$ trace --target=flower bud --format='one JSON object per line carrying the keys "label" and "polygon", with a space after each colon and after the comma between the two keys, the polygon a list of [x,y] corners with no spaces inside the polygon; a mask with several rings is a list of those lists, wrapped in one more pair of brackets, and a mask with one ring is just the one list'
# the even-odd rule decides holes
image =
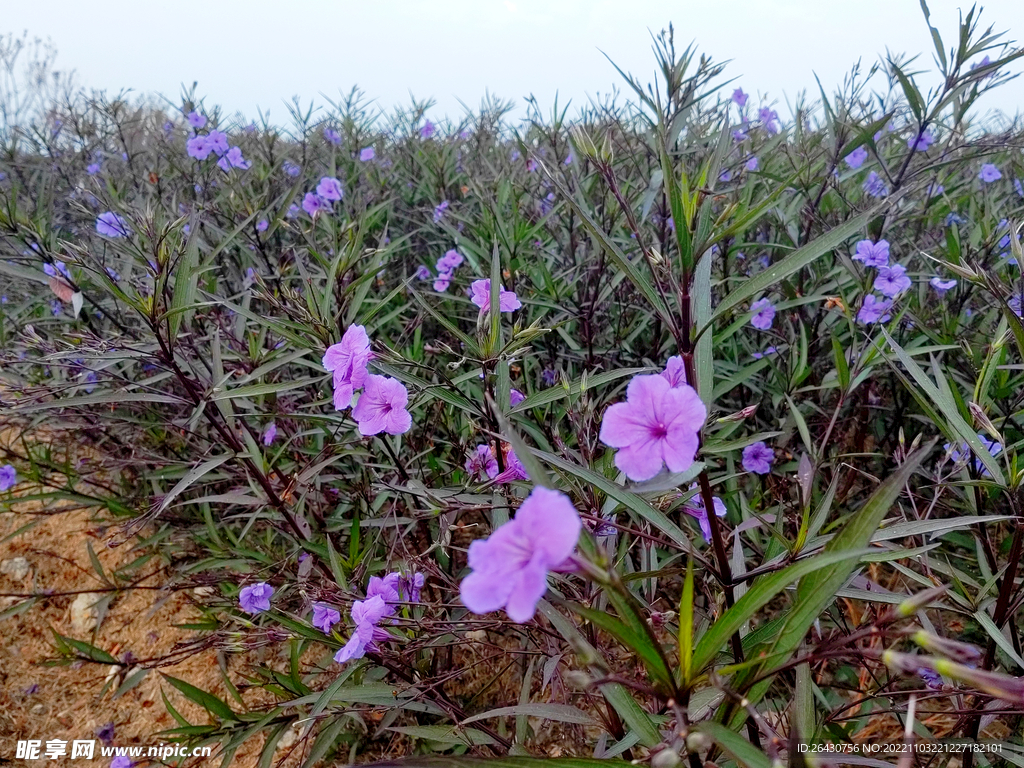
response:
{"label": "flower bud", "polygon": [[896,612],[902,617],[908,617],[913,615],[946,592],[948,588],[944,585],[924,590],[914,595],[906,600],[897,607]]}
{"label": "flower bud", "polygon": [[652,768],[677,768],[682,762],[680,757],[676,751],[667,745],[664,748],[654,754],[651,759],[651,764]]}
{"label": "flower bud", "polygon": [[957,661],[965,663],[972,662],[980,658],[982,654],[980,650],[974,646],[934,635],[922,630],[920,630],[912,635],[912,639],[918,646],[931,653],[936,653]]}

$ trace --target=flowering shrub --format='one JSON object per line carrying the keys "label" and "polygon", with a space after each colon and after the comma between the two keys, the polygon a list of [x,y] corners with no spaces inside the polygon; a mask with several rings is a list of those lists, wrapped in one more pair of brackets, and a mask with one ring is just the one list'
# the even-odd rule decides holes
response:
{"label": "flowering shrub", "polygon": [[[262,661],[246,678],[267,696],[229,701],[167,678],[210,714],[169,734],[184,741],[221,744],[227,763],[243,740],[263,735],[266,765],[289,728],[306,764],[393,752],[488,757],[540,754],[554,743],[567,756],[758,767],[800,758],[793,744],[855,739],[869,721],[899,737],[927,713],[956,710],[941,734],[976,738],[1019,723],[1024,697],[1021,489],[1022,282],[1020,127],[979,129],[970,108],[1022,53],[979,31],[972,13],[951,52],[934,31],[942,85],[926,95],[897,60],[886,60],[873,92],[857,73],[831,98],[787,116],[739,88],[722,98],[723,68],[658,36],[659,91],[629,79],[636,101],[587,110],[572,124],[533,111],[513,136],[499,101],[459,124],[428,121],[420,104],[385,125],[369,116],[357,94],[319,122],[296,110],[293,129],[234,125],[187,93],[180,115],[72,94],[10,141],[0,165],[0,273],[4,274],[0,351],[3,421],[19,435],[0,449],[0,501],[71,499],[117,521],[137,542],[140,572],[161,561],[174,576],[167,589],[204,588],[197,640],[229,655],[272,644],[290,661]],[[54,658],[148,672],[159,667],[59,634]],[[63,461],[52,445],[87,445],[81,461]],[[127,574],[102,576],[116,594],[135,588]]]}

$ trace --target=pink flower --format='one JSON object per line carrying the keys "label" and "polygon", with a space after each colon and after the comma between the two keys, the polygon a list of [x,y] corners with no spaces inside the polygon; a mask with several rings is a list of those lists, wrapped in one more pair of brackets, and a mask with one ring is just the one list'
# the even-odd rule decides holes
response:
{"label": "pink flower", "polygon": [[461,583],[460,596],[464,605],[474,614],[485,614],[504,607],[511,621],[524,624],[533,617],[537,604],[547,589],[547,572],[565,567],[576,546],[582,526],[577,512],[566,494],[537,486],[519,508],[514,519],[495,530],[488,539],[474,541],[468,549],[468,564],[472,571]]}
{"label": "pink flower", "polygon": [[510,406],[514,407],[518,405],[523,402],[526,398],[524,394],[520,391],[516,389],[512,388],[510,391]]}
{"label": "pink flower", "polygon": [[683,472],[692,465],[698,446],[698,434],[706,418],[706,409],[694,389],[688,385],[673,387],[661,375],[638,375],[628,385],[626,402],[613,404],[605,413],[599,438],[607,445],[619,449],[615,457],[615,464],[630,479],[636,481],[648,480],[658,474],[664,465],[672,472]]}
{"label": "pink flower", "polygon": [[351,404],[354,391],[363,387],[367,377],[367,368],[370,357],[370,340],[363,326],[351,325],[345,332],[340,343],[330,346],[323,357],[323,365],[326,370],[333,372],[334,403],[336,410],[343,410]]}
{"label": "pink flower", "polygon": [[[482,315],[490,311],[490,294],[491,290],[490,279],[481,279],[473,282],[470,287],[470,292],[472,303],[479,307]],[[501,312],[511,312],[518,309],[522,306],[515,292],[506,291],[503,286],[499,286],[499,306]]]}
{"label": "pink flower", "polygon": [[[696,519],[700,526],[703,538],[709,542],[711,538],[711,531],[710,524],[707,513],[704,507],[703,499],[699,491],[684,505],[684,511]],[[723,517],[727,514],[727,509],[723,501],[719,497],[715,496],[712,498],[714,510],[717,517]],[[696,490],[696,485],[692,485],[690,490]]]}
{"label": "pink flower", "polygon": [[338,664],[363,657],[367,650],[373,650],[373,641],[380,642],[390,637],[387,632],[376,625],[388,614],[389,607],[381,595],[377,595],[364,600],[355,602],[352,607],[351,616],[355,624],[355,628],[351,637],[347,644],[335,655],[334,659]]}
{"label": "pink flower", "polygon": [[360,434],[364,436],[374,435],[384,432],[394,435],[403,434],[411,428],[411,415],[406,408],[408,401],[408,392],[404,385],[395,379],[377,375],[368,375],[365,380],[365,389],[352,411],[353,418],[357,421]]}
{"label": "pink flower", "polygon": [[687,384],[684,361],[681,356],[673,356],[668,359],[665,370],[660,374],[673,388],[683,386]]}
{"label": "pink flower", "polygon": [[471,476],[476,477],[482,480],[485,478],[493,480],[498,474],[499,468],[493,450],[489,444],[482,444],[477,446],[474,452],[470,454],[465,463],[465,469]]}
{"label": "pink flower", "polygon": [[329,177],[323,177],[320,181],[316,189],[317,195],[326,200],[331,201],[336,201],[341,200],[343,196],[343,192],[341,184],[337,178]]}
{"label": "pink flower", "polygon": [[505,470],[492,479],[498,484],[504,484],[521,480],[530,480],[529,475],[514,451],[506,445],[503,447]]}

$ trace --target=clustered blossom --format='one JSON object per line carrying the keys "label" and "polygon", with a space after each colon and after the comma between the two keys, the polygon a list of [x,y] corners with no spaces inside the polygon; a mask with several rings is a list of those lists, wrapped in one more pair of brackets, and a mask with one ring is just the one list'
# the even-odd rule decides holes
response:
{"label": "clustered blossom", "polygon": [[496,529],[488,539],[471,542],[468,552],[468,565],[472,572],[460,583],[461,602],[474,614],[484,614],[504,608],[512,622],[524,623],[533,618],[537,604],[547,589],[547,574],[552,571],[568,569],[583,525],[570,499],[560,491],[537,487],[525,499],[512,520]]}
{"label": "clustered blossom", "polygon": [[429,138],[434,135],[435,130],[435,126],[430,120],[426,120],[424,124],[420,130],[420,134],[422,138]]}
{"label": "clustered blossom", "polygon": [[[695,484],[690,488],[696,493],[688,500],[683,508],[686,513],[693,517],[698,521],[704,540],[711,541],[711,530],[707,512],[704,507],[703,499]],[[723,517],[727,514],[727,509],[723,501],[719,497],[716,496],[712,497],[714,510],[717,517]]]}
{"label": "clustered blossom", "polygon": [[[350,614],[354,626],[354,630],[347,644],[338,651],[334,658],[335,662],[342,663],[363,657],[367,651],[376,651],[376,644],[390,639],[391,635],[378,625],[386,618],[394,616],[399,602],[419,602],[420,592],[425,582],[423,574],[418,573],[410,577],[397,572],[392,572],[383,577],[371,577],[367,586],[366,599],[354,602]],[[321,611],[321,626],[337,612],[329,613]],[[318,617],[314,614],[314,623]]]}
{"label": "clustered blossom", "polygon": [[354,392],[364,386],[368,373],[368,364],[371,356],[369,336],[363,326],[351,325],[345,332],[340,342],[329,347],[324,354],[322,362],[324,368],[333,374],[334,404],[337,411],[350,407]]}
{"label": "clustered blossom", "polygon": [[778,115],[776,111],[766,107],[760,109],[758,113],[759,120],[763,123],[766,130],[769,135],[773,135],[777,134],[779,129],[778,120]]}
{"label": "clustered blossom", "polygon": [[868,267],[879,268],[887,266],[889,261],[889,250],[890,246],[889,242],[883,239],[875,242],[866,239],[859,241],[856,245],[856,249],[853,259],[862,262]]}
{"label": "clustered blossom", "polygon": [[671,472],[683,472],[692,465],[698,446],[698,435],[707,415],[706,408],[694,389],[686,383],[673,387],[663,375],[638,375],[631,380],[627,388],[627,400],[608,407],[604,415],[599,437],[604,444],[617,449],[614,463],[631,480],[642,481],[654,478],[666,465]]}
{"label": "clustered blossom", "polygon": [[332,145],[335,146],[339,145],[341,141],[341,135],[334,129],[326,126],[323,131],[323,135],[326,141]]}
{"label": "clustered blossom", "polygon": [[772,326],[774,317],[776,312],[775,308],[767,298],[762,298],[752,304],[750,308],[753,313],[750,321],[752,326],[760,330],[769,330]]}
{"label": "clustered blossom", "polygon": [[17,473],[15,467],[9,463],[0,468],[0,492],[6,492],[15,486],[17,482]]}
{"label": "clustered blossom", "polygon": [[742,453],[742,465],[746,471],[763,475],[771,472],[771,466],[774,460],[774,452],[765,442],[759,441],[745,447]]}
{"label": "clustered blossom", "polygon": [[43,268],[44,273],[51,277],[56,277],[61,276],[70,279],[70,274],[65,263],[61,261],[56,261],[52,263],[44,263]]}
{"label": "clustered blossom", "polygon": [[239,604],[242,610],[249,614],[254,615],[270,609],[270,599],[274,592],[274,588],[270,585],[264,582],[260,582],[241,589],[239,595]]}
{"label": "clustered blossom", "polygon": [[436,223],[440,222],[444,216],[450,204],[448,200],[444,200],[436,206],[433,213],[433,222]]}
{"label": "clustered blossom", "polygon": [[437,277],[434,282],[433,287],[435,291],[440,292],[446,291],[450,284],[455,269],[463,263],[464,257],[453,249],[446,252],[436,263]]}
{"label": "clustered blossom", "polygon": [[[490,312],[491,279],[481,279],[473,282],[470,287],[470,294],[472,303],[479,307],[481,315]],[[500,284],[499,289],[499,308],[501,312],[513,312],[522,306],[515,292],[507,291]]]}

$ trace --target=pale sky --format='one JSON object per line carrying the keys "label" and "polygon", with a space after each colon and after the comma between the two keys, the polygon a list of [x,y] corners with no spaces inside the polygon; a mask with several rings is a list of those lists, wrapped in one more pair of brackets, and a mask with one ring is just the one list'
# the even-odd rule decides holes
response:
{"label": "pale sky", "polygon": [[[732,60],[725,72],[760,103],[762,97],[785,107],[785,97],[815,87],[814,72],[830,92],[859,57],[866,67],[886,51],[920,53],[919,66],[933,68],[931,43],[918,0],[489,0],[90,0],[49,0],[37,2],[7,0],[0,22],[0,33],[28,31],[32,35],[50,39],[59,51],[58,68],[76,70],[80,84],[113,92],[125,88],[177,98],[182,86],[197,80],[206,102],[255,117],[257,106],[269,111],[272,122],[287,122],[284,102],[294,95],[322,104],[357,84],[384,109],[409,101],[409,93],[438,100],[431,117],[461,116],[460,99],[475,108],[486,92],[522,103],[522,97],[534,93],[547,113],[556,93],[578,105],[597,92],[606,93],[621,80],[602,52],[647,83],[655,74],[650,33],[674,23],[678,50],[695,40],[699,50],[719,61]],[[1024,34],[1024,0],[990,0],[983,9],[982,27],[991,25],[1012,39]],[[959,7],[970,8],[953,0],[930,0],[932,20],[948,43],[954,41]],[[1008,84],[984,106],[1011,114],[1024,110],[1024,77]]]}

